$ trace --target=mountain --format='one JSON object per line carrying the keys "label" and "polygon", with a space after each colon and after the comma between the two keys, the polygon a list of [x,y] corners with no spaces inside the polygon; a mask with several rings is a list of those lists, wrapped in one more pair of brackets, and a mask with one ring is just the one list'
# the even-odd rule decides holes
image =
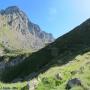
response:
{"label": "mountain", "polygon": [[16,6],[12,6],[5,9],[6,10],[1,10],[0,13],[0,22],[1,20],[0,25],[0,45],[2,45],[5,49],[10,50],[23,50],[23,49],[25,50],[36,51],[44,47],[48,44],[54,41],[54,39],[52,35],[53,34],[47,33],[45,32],[41,30],[41,29],[38,25],[31,22],[28,18],[26,14]]}
{"label": "mountain", "polygon": [[[82,54],[90,50],[90,39],[89,41],[90,37],[90,19],[89,19],[77,27],[73,29],[73,30],[57,39],[57,40],[46,47],[42,49],[37,52],[34,53],[23,62],[17,67],[21,70],[19,71],[21,71],[19,75],[21,74],[21,76],[24,75],[24,76],[34,71],[34,72],[39,70],[45,66],[46,65],[52,63],[50,64],[62,65],[69,62],[71,60],[71,56],[73,58],[79,54]],[[68,57],[64,59],[63,57],[67,57],[66,56]],[[62,57],[63,59],[63,60],[61,59]],[[25,70],[26,68],[26,72]]]}
{"label": "mountain", "polygon": [[[55,40],[55,41],[43,48],[38,51],[31,54],[32,53],[20,52],[22,53],[12,54],[14,51],[11,53],[5,54],[1,56],[0,57],[0,81],[2,81],[0,84],[0,88],[4,87],[5,89],[10,88],[14,89],[17,88],[20,90],[29,90],[30,87],[30,90],[90,90],[90,19],[89,19],[84,22],[69,32]],[[6,25],[5,23],[3,30],[1,29],[2,30],[0,36],[4,38],[5,42],[6,40],[6,36],[9,38],[10,42],[9,42],[11,46],[10,45],[10,49],[12,45],[15,49],[16,51],[17,46],[19,47],[20,44],[21,43],[19,39],[15,39],[15,36],[18,34],[23,38],[23,36],[27,37],[27,33],[29,31],[31,36],[32,35],[39,36],[34,33],[31,34],[31,32],[32,31],[35,32],[34,30],[28,30],[26,32],[22,33],[22,29],[20,32],[16,30],[16,29],[13,24],[14,30],[8,28],[12,28],[11,22],[10,22]],[[10,7],[9,10],[7,9],[3,11],[2,9],[1,14],[1,19],[2,23],[4,22],[8,23],[6,19],[8,14],[4,11],[9,11],[7,12],[11,13]],[[4,47],[5,48],[8,42],[6,43],[1,43],[0,46],[1,54]],[[45,42],[44,44],[46,44],[47,40],[43,39],[45,40],[41,40]],[[11,83],[12,84],[7,84],[7,83]],[[15,42],[18,42],[19,43],[15,43]],[[14,45],[17,44],[19,44],[19,45]],[[7,14],[6,15],[6,16],[3,15]],[[5,18],[5,22],[4,19],[4,17]],[[16,31],[15,32],[15,33],[12,32]]]}

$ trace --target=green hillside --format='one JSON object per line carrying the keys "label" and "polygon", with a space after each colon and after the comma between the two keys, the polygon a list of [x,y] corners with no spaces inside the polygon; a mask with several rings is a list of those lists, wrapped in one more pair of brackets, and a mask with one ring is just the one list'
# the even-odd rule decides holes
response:
{"label": "green hillside", "polygon": [[[90,39],[89,41],[90,35],[90,31],[89,27],[87,23],[90,21],[88,20],[70,32],[57,39],[54,43],[51,44],[37,52],[32,54],[31,56],[26,58],[26,60],[25,60],[20,64],[17,66],[13,67],[10,69],[7,68],[6,72],[5,70],[6,75],[5,73],[3,77],[6,81],[5,77],[8,78],[5,76],[8,76],[9,81],[13,79],[14,78],[13,76],[18,77],[18,74],[20,77],[24,77],[28,75],[34,71],[35,72],[39,71],[42,67],[43,69],[45,65],[49,64],[47,70],[50,66],[51,63],[51,65],[53,64],[58,65],[62,65],[69,62],[70,61],[74,59],[72,58],[75,58],[78,54],[82,54],[90,50]],[[66,57],[64,56],[68,55],[67,59],[60,60],[62,59],[60,58]],[[59,63],[58,64],[58,59],[60,59]],[[11,77],[9,78],[10,75],[12,75],[12,78]],[[14,69],[14,73],[12,73],[13,71]]]}
{"label": "green hillside", "polygon": [[[90,88],[90,52],[88,52],[86,53],[81,55],[77,55],[74,59],[67,64],[60,66],[53,66],[48,70],[44,73],[39,75],[39,76],[41,79],[41,81],[36,90],[66,90],[65,87],[66,89],[66,85],[69,80],[75,78],[79,78],[81,80],[83,87],[81,86],[82,87],[78,86],[74,87],[71,89],[69,90],[89,90]],[[56,78],[57,73],[58,74],[60,74],[62,78],[62,80]],[[72,73],[73,72],[75,73]],[[85,88],[87,89],[84,89]]]}
{"label": "green hillside", "polygon": [[[41,80],[39,84],[36,89],[37,90],[66,90],[65,88],[68,81],[69,80],[72,78],[76,78],[76,77],[80,79],[82,83],[82,84],[86,89],[87,90],[89,90],[90,88],[90,79],[89,81],[90,77],[90,52],[86,52],[83,54],[77,55],[76,57],[71,60],[73,61],[68,61],[70,62],[61,66],[53,65],[55,66],[51,65],[53,66],[46,71],[47,72],[41,73],[39,74],[38,78]],[[1,89],[3,87],[12,89],[15,88],[19,88],[19,90],[22,90],[22,88],[23,88],[27,87],[27,83],[25,81],[24,83],[5,84],[1,83],[0,86]],[[73,88],[70,90],[84,90],[82,87],[77,87],[79,86]],[[57,74],[60,73],[62,77],[62,80],[60,80],[56,78],[56,74]],[[68,58],[68,54],[65,58],[67,59]],[[29,89],[24,89],[24,90],[28,90]],[[71,73],[74,72],[76,73]],[[33,81],[32,79],[31,82]],[[72,57],[71,55],[70,57]],[[62,59],[64,59],[63,57]],[[37,80],[37,77],[36,78]]]}
{"label": "green hillside", "polygon": [[[39,77],[41,81],[37,87],[36,90],[66,90],[65,88],[67,83],[69,79],[77,77],[78,78],[81,80],[83,87],[75,87],[71,89],[74,90],[89,90],[90,86],[90,66],[90,30],[90,25],[87,23],[90,23],[90,19],[89,19],[83,23],[79,26],[74,29],[70,32],[57,39],[57,40],[39,51],[31,54],[32,55],[28,54],[27,57],[25,53],[23,56],[24,58],[25,56],[25,60],[21,63],[17,65],[9,67],[6,68],[2,73],[0,77],[1,77],[1,81],[5,83],[7,82],[7,83],[11,82],[15,79],[17,78],[21,78],[22,80],[22,82],[24,82],[26,81],[26,77],[32,73],[36,73],[28,80],[32,80],[33,82],[33,78],[35,78]],[[56,79],[55,76],[58,72],[59,73],[63,76],[61,80]],[[9,55],[8,55],[9,58],[13,57]],[[73,74],[72,73],[73,71],[77,72]],[[18,57],[17,55],[16,57]]]}

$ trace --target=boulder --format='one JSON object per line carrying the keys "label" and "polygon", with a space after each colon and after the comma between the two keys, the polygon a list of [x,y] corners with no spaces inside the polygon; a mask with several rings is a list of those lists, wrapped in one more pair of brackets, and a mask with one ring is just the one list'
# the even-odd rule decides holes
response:
{"label": "boulder", "polygon": [[66,85],[66,90],[68,90],[74,87],[75,86],[82,86],[81,81],[81,80],[77,78],[72,78],[74,79],[69,80]]}
{"label": "boulder", "polygon": [[56,79],[61,80],[63,79],[63,75],[62,77],[61,73],[58,73],[55,75]]}

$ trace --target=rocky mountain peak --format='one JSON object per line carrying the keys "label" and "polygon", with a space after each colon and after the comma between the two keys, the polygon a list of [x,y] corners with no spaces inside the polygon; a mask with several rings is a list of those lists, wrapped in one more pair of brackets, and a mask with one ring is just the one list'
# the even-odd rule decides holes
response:
{"label": "rocky mountain peak", "polygon": [[[18,47],[18,49],[23,48],[27,49],[30,48],[34,50],[34,49],[37,50],[45,46],[47,44],[45,43],[50,43],[54,41],[54,39],[52,35],[52,34],[47,33],[44,31],[42,31],[40,27],[39,26],[39,25],[32,23],[29,19],[25,13],[16,6],[12,6],[5,9],[6,10],[1,10],[0,13],[0,15],[4,17],[4,21],[2,20],[4,24],[5,22],[8,27],[9,32],[12,31],[14,31],[11,33],[15,34],[13,36],[13,41],[14,39],[18,40],[15,42],[20,45],[17,45],[21,47]],[[10,43],[9,41],[11,40],[8,40],[8,36],[7,38],[6,36],[7,40],[3,41],[3,40],[1,41],[6,42]],[[13,45],[13,49],[15,46],[16,45]]]}
{"label": "rocky mountain peak", "polygon": [[16,6],[11,6],[5,9],[8,13],[10,11],[17,12],[15,11],[20,11],[20,9]]}
{"label": "rocky mountain peak", "polygon": [[4,10],[3,8],[0,12],[0,14],[3,14],[1,15],[6,14],[10,14],[11,12],[11,14],[15,12],[19,12],[21,10],[16,6],[12,6],[7,8]]}

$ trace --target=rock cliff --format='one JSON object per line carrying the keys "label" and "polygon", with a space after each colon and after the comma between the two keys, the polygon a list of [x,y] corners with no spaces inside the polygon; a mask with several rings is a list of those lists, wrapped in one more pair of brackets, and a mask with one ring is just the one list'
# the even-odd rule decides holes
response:
{"label": "rock cliff", "polygon": [[29,49],[33,51],[39,50],[40,49],[44,47],[45,45],[54,41],[54,39],[52,35],[52,34],[47,33],[41,30],[41,29],[38,25],[31,22],[25,13],[16,6],[12,6],[5,9],[6,10],[1,10],[0,13],[0,44],[1,44],[6,48],[13,49],[17,50],[15,49],[27,49],[27,50]]}

